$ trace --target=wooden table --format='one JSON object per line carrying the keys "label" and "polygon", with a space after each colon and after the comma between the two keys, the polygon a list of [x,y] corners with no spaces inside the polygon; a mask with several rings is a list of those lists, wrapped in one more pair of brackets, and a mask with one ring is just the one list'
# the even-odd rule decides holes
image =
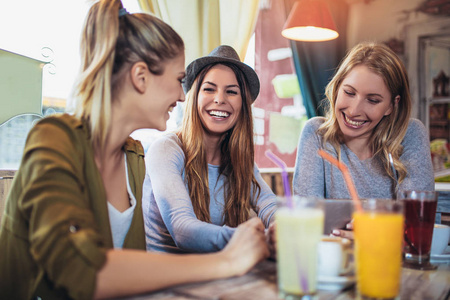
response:
{"label": "wooden table", "polygon": [[[276,263],[268,260],[260,263],[252,270],[244,276],[201,283],[182,285],[144,295],[128,298],[134,300],[157,299],[182,300],[190,299],[215,300],[239,299],[240,300],[261,300],[278,299],[276,272]],[[402,275],[401,300],[407,300],[415,299],[444,300],[450,298],[450,263],[438,263],[438,270],[430,271],[421,271],[403,268]],[[356,295],[355,286],[353,285],[342,291],[319,291],[317,296],[312,299],[323,300],[339,299],[337,300],[356,299]]]}

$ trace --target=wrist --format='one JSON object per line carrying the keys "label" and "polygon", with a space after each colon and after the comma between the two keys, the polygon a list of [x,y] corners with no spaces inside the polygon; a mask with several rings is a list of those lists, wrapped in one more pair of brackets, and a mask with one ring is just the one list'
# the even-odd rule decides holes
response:
{"label": "wrist", "polygon": [[219,271],[220,277],[225,278],[234,276],[238,275],[238,270],[237,270],[232,258],[229,254],[226,248],[221,251],[216,253],[215,255],[217,256],[215,259],[217,263],[217,270]]}

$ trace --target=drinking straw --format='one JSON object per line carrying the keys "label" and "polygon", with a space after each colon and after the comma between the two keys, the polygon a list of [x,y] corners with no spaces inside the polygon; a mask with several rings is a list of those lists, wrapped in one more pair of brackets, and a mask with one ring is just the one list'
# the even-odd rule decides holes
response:
{"label": "drinking straw", "polygon": [[[300,281],[300,286],[303,292],[308,293],[309,291],[309,284],[307,274],[306,275],[307,271],[302,268],[301,258],[299,254],[303,252],[294,245],[295,251],[295,261]],[[306,262],[305,266],[307,267],[308,265]]]}
{"label": "drinking straw", "polygon": [[292,197],[291,191],[290,189],[287,171],[287,167],[284,161],[282,160],[271,151],[266,149],[265,153],[266,157],[267,157],[279,167],[280,167],[282,171],[281,172],[286,200],[287,207],[292,208],[293,208]]}
{"label": "drinking straw", "polygon": [[345,164],[339,161],[335,158],[326,152],[322,149],[319,149],[318,152],[319,155],[326,160],[337,167],[342,173],[348,189],[353,201],[356,208],[359,212],[362,212],[362,207],[358,197],[356,189],[354,184],[347,167]]}

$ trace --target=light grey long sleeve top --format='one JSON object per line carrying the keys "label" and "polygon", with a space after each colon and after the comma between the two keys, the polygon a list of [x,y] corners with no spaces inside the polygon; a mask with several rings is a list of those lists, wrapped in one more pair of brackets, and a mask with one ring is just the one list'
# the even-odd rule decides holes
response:
{"label": "light grey long sleeve top", "polygon": [[[317,134],[317,130],[324,121],[324,117],[316,117],[309,120],[304,127],[299,142],[293,181],[293,187],[295,195],[308,196],[313,196],[330,199],[351,199],[347,186],[340,170],[323,159],[318,155],[318,151],[322,146],[322,137]],[[407,169],[407,176],[399,186],[399,190],[406,190],[410,189],[434,191],[434,178],[430,150],[429,138],[425,127],[418,119],[410,119],[407,131],[402,142],[403,152],[400,159]],[[361,161],[344,143],[341,147],[341,160],[348,167],[360,198],[371,198],[392,199],[395,194],[395,181],[388,176],[379,158],[373,157]],[[337,152],[328,142],[323,149],[337,158]]]}
{"label": "light grey long sleeve top", "polygon": [[[236,229],[224,225],[223,213],[224,209],[224,195],[223,191],[225,176],[219,176],[219,166],[208,165],[208,174],[210,198],[210,211],[211,223],[204,222],[197,219],[190,199],[184,173],[185,159],[178,137],[174,134],[170,133],[159,138],[151,145],[145,157],[146,165],[146,174],[143,191],[143,205],[147,250],[176,253],[201,252],[213,252],[223,249]],[[261,187],[261,193],[259,198],[251,203],[253,208],[267,228],[276,209],[276,196],[262,178],[255,164],[254,171],[256,179]]]}

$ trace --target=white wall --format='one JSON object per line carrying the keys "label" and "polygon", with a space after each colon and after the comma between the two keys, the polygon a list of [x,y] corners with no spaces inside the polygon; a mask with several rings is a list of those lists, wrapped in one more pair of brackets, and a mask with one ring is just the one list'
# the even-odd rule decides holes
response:
{"label": "white wall", "polygon": [[405,40],[405,29],[409,24],[420,23],[435,18],[421,12],[415,12],[415,9],[425,0],[373,0],[369,2],[360,0],[359,1],[349,0],[349,20],[347,32],[347,45],[349,49],[361,41],[368,41],[383,42],[393,38],[401,40]]}

